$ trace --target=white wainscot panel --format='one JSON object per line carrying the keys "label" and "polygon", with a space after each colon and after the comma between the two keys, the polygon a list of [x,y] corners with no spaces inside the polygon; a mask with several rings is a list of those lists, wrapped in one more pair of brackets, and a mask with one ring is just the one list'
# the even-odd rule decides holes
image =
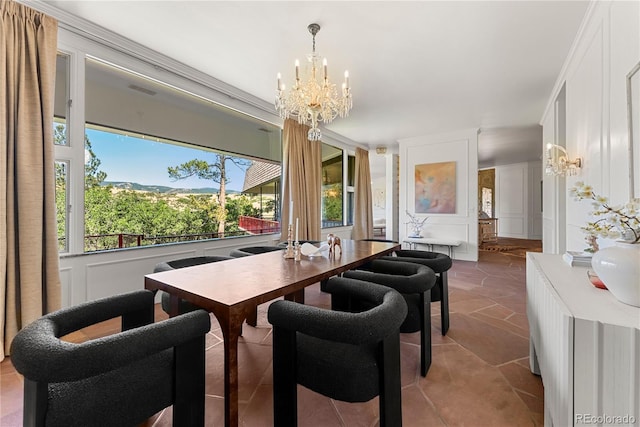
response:
{"label": "white wainscot panel", "polygon": [[524,218],[518,217],[517,218],[501,217],[499,220],[499,235],[505,237],[520,237],[525,236],[526,232]]}
{"label": "white wainscot panel", "polygon": [[71,296],[72,290],[72,268],[62,268],[59,270],[61,285],[61,308],[65,308],[72,305],[72,300]]}
{"label": "white wainscot panel", "polygon": [[144,275],[152,273],[156,264],[163,261],[197,256],[197,252],[193,250],[172,251],[174,252],[150,256],[143,256],[135,258],[118,259],[109,261],[92,263],[87,263],[86,268],[86,276],[87,298],[88,301],[136,290],[144,289]]}

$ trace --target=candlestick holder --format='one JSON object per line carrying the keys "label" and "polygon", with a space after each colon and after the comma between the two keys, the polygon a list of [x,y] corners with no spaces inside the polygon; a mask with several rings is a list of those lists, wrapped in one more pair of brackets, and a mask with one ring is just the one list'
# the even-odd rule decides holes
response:
{"label": "candlestick holder", "polygon": [[296,240],[294,244],[294,260],[296,261],[300,261],[301,259],[301,249],[299,241]]}
{"label": "candlestick holder", "polygon": [[295,254],[294,247],[292,239],[293,230],[292,229],[292,224],[289,224],[288,226],[287,241],[287,245],[286,249],[284,253],[284,258],[286,259],[290,259],[295,258]]}

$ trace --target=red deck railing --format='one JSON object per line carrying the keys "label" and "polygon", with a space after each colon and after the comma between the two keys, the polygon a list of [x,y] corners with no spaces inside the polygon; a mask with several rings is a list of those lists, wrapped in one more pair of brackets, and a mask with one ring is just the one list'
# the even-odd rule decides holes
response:
{"label": "red deck railing", "polygon": [[240,216],[238,224],[239,228],[251,234],[262,234],[280,232],[280,223],[276,221],[268,220],[252,217],[244,216]]}

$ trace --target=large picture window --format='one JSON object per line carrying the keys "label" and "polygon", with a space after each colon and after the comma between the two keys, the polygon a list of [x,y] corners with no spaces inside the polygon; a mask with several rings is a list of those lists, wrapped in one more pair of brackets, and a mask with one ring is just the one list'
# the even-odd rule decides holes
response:
{"label": "large picture window", "polygon": [[[225,108],[203,98],[95,59],[87,59],[84,63],[84,141],[80,144],[69,141],[66,123],[68,101],[61,98],[68,93],[66,79],[58,79],[56,90],[56,123],[54,130],[57,145],[84,150],[83,205],[70,207],[76,218],[83,222],[82,251],[87,252],[188,241],[278,232],[279,228],[280,131],[278,127]],[[66,248],[69,237],[68,189],[69,169],[80,166],[62,159],[56,164],[59,237],[61,252]],[[65,68],[64,55],[59,55],[58,71]],[[254,170],[269,172],[260,174]]]}

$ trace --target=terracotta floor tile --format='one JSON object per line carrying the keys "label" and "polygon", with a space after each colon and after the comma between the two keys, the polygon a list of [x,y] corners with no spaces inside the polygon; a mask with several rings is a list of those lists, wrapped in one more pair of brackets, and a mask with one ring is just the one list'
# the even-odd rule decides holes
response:
{"label": "terracotta floor tile", "polygon": [[526,315],[521,313],[513,313],[515,314],[511,316],[504,320],[515,325],[527,331],[529,330],[528,320]]}
{"label": "terracotta floor tile", "polygon": [[488,363],[495,366],[517,359],[527,356],[529,351],[529,344],[527,339],[507,331],[484,322],[479,322],[472,317],[463,314],[451,313],[450,320],[451,325],[448,334],[448,336],[458,343],[476,354]]}
{"label": "terracotta floor tile", "polygon": [[260,384],[257,388],[253,397],[241,414],[241,425],[260,427],[273,427],[273,401],[272,384]]}
{"label": "terracotta floor tile", "polygon": [[468,300],[477,299],[478,296],[466,290],[461,289],[456,286],[450,284],[449,289],[449,300],[450,306],[452,303],[459,302]]}
{"label": "terracotta floor tile", "polygon": [[497,368],[488,365],[475,355],[459,346],[442,346],[437,348],[439,370],[447,371],[439,375],[420,380],[419,384],[425,394],[433,404],[441,417],[447,425],[500,426],[533,425],[529,409],[513,390]]}
{"label": "terracotta floor tile", "polygon": [[[247,343],[240,343],[238,347],[238,394],[240,402],[245,402],[249,400],[256,388],[261,382],[266,373],[267,368],[271,367],[272,353],[272,348],[269,346]],[[209,395],[218,396],[223,396],[224,387],[223,352],[223,345],[219,344],[207,350],[206,363],[206,380],[205,393]]]}
{"label": "terracotta floor tile", "polygon": [[533,374],[528,368],[524,367],[516,362],[513,362],[500,366],[499,369],[511,387],[519,391],[521,391],[540,399],[544,399],[544,392],[540,377]]}
{"label": "terracotta floor tile", "polygon": [[491,317],[497,319],[503,320],[515,313],[511,310],[496,303],[495,305],[476,311],[476,314],[480,314]]}
{"label": "terracotta floor tile", "polygon": [[477,312],[469,314],[469,316],[480,321],[512,333],[521,337],[527,340],[529,339],[529,334],[528,330],[523,329],[506,320],[497,319],[493,317],[487,316],[482,313]]}
{"label": "terracotta floor tile", "polygon": [[466,314],[475,312],[484,308],[490,307],[495,305],[495,302],[487,298],[477,298],[472,299],[468,299],[463,301],[451,302],[450,300],[450,313],[461,313]]}
{"label": "terracotta floor tile", "polygon": [[544,401],[543,397],[532,396],[519,390],[515,391],[527,406],[532,414],[532,417],[534,417],[534,422],[538,415],[543,419],[544,415]]}
{"label": "terracotta floor tile", "polygon": [[[7,373],[0,376],[0,419],[13,414],[17,410],[22,410],[23,402],[23,381],[22,376],[15,372],[11,373]],[[4,426],[4,424],[0,422],[0,426]]]}
{"label": "terracotta floor tile", "polygon": [[444,426],[446,425],[439,415],[436,409],[423,393],[417,385],[414,385],[409,387],[403,388],[402,392],[403,418],[403,427],[422,427],[427,426],[431,427]]}
{"label": "terracotta floor tile", "polygon": [[496,297],[492,298],[498,303],[510,309],[516,313],[520,313],[521,314],[526,315],[526,303],[524,297],[524,289],[522,295],[523,296],[517,295],[513,295],[502,297]]}
{"label": "terracotta floor tile", "polygon": [[[298,427],[311,427],[324,426],[328,427],[337,426],[344,426],[337,411],[331,400],[302,386],[298,385]],[[367,402],[366,403],[350,404],[353,405],[368,405],[371,403]]]}
{"label": "terracotta floor tile", "polygon": [[[379,400],[377,397],[367,402],[357,403],[352,403],[337,401],[332,401],[340,417],[341,426],[356,427],[369,427],[377,424],[379,417]],[[317,427],[323,424],[315,424]]]}

